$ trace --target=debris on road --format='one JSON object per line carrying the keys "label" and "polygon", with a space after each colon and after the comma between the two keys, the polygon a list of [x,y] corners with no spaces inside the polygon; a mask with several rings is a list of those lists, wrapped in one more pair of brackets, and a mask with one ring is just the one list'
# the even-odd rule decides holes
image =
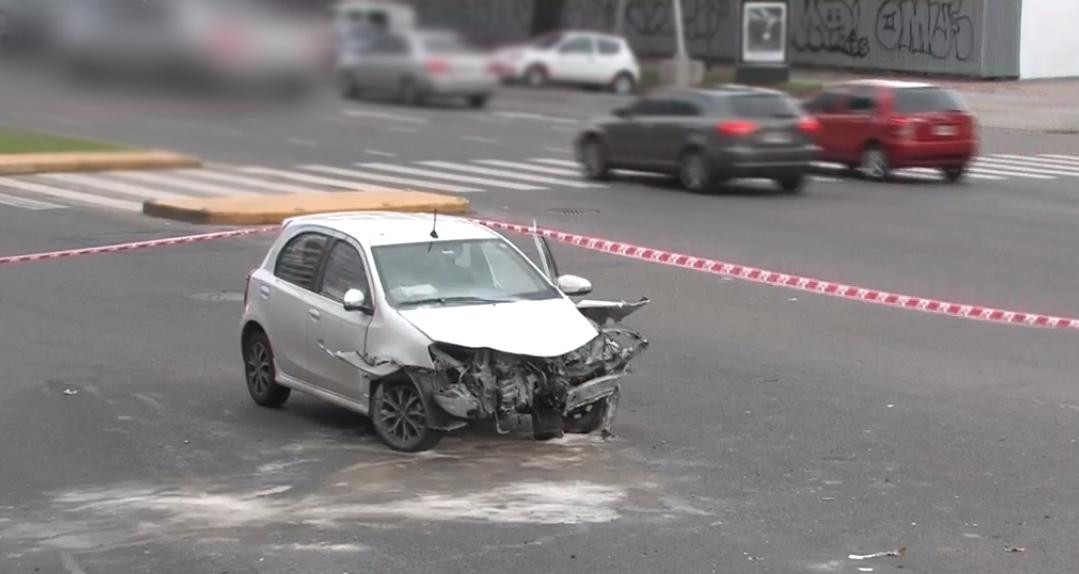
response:
{"label": "debris on road", "polygon": [[63,395],[69,396],[73,396],[78,394],[78,390],[70,388],[68,388],[63,391]]}
{"label": "debris on road", "polygon": [[1008,546],[1005,548],[1007,552],[1012,553],[1021,553],[1026,551],[1025,547],[1013,546]]}
{"label": "debris on road", "polygon": [[863,555],[851,554],[847,557],[852,560],[865,560],[886,557],[899,557],[905,554],[906,550],[905,546],[895,550],[879,552]]}

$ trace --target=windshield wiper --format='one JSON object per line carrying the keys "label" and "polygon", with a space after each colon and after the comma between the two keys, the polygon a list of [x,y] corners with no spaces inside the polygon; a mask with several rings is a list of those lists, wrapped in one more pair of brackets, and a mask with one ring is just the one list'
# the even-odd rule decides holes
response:
{"label": "windshield wiper", "polygon": [[457,303],[494,304],[514,302],[512,300],[500,299],[494,299],[471,296],[454,296],[450,297],[435,297],[405,301],[400,305],[420,305],[439,304],[443,305]]}

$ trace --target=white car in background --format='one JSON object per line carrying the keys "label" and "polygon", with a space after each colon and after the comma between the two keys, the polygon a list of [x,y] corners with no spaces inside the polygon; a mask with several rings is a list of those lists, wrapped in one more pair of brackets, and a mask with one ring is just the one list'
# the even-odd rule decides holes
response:
{"label": "white car in background", "polygon": [[508,47],[497,51],[496,58],[501,75],[506,81],[521,82],[530,86],[539,86],[550,82],[555,83],[605,87],[616,93],[628,94],[633,92],[640,81],[640,66],[634,53],[624,38],[609,34],[586,31],[563,31],[542,36],[528,44]]}
{"label": "white car in background", "polygon": [[529,426],[536,439],[607,430],[615,415],[621,380],[633,358],[648,346],[642,336],[619,325],[619,321],[648,302],[571,301],[570,295],[584,295],[592,289],[588,280],[558,273],[545,241],[537,239],[543,271],[514,245],[490,229],[464,219],[388,213],[343,213],[300,217],[287,221],[261,265],[249,275],[244,297],[242,345],[248,391],[257,404],[270,407],[282,406],[294,388],[370,417],[376,433],[394,450],[417,451],[432,448],[444,432],[464,427],[474,420],[492,420],[500,433]]}

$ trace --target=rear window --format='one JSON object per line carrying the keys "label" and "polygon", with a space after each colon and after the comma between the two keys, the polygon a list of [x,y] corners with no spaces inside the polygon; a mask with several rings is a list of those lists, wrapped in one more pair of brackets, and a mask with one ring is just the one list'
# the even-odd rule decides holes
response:
{"label": "rear window", "polygon": [[451,36],[432,36],[422,39],[427,52],[438,55],[459,54],[463,54],[471,52],[470,48],[462,39]]}
{"label": "rear window", "polygon": [[946,90],[933,87],[923,88],[903,88],[895,90],[895,111],[901,114],[907,114],[948,111],[960,111],[964,109],[962,104],[953,94]]}
{"label": "rear window", "polygon": [[621,44],[618,42],[610,39],[600,38],[598,41],[598,50],[601,55],[616,55],[620,53],[621,49]]}
{"label": "rear window", "polygon": [[742,118],[753,119],[799,117],[802,113],[795,103],[789,98],[781,95],[771,94],[748,94],[746,95],[738,95],[731,98],[730,103],[735,115]]}

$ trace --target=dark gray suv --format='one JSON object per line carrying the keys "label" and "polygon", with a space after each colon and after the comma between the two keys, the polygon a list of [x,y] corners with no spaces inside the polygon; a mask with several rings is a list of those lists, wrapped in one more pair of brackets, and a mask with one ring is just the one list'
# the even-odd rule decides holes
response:
{"label": "dark gray suv", "polygon": [[795,100],[782,92],[742,86],[723,86],[712,89],[663,89],[652,93],[589,124],[576,140],[577,155],[587,177],[605,180],[615,168],[674,174],[686,189],[696,192],[710,191],[730,178],[765,178],[774,180],[784,191],[795,192],[803,189],[805,178],[820,153],[811,136],[820,128],[818,122],[806,113]]}

